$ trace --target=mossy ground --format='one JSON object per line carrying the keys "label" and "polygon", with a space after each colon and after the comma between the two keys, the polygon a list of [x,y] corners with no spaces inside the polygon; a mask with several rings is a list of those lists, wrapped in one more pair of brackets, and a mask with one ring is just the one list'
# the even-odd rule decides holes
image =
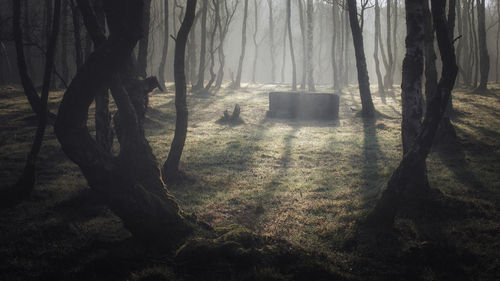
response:
{"label": "mossy ground", "polygon": [[[458,141],[432,153],[427,162],[430,184],[445,194],[444,208],[422,207],[421,219],[399,215],[392,233],[371,233],[367,236],[387,236],[383,246],[380,241],[360,243],[359,224],[374,205],[378,195],[401,158],[400,123],[400,95],[397,90],[384,96],[374,95],[375,106],[382,115],[376,120],[367,121],[355,116],[360,109],[357,88],[342,89],[339,121],[302,121],[266,118],[269,91],[287,90],[286,86],[264,85],[244,85],[241,90],[222,89],[214,93],[188,94],[189,128],[181,166],[186,175],[183,183],[167,187],[177,198],[184,210],[213,225],[216,229],[238,224],[261,236],[284,242],[322,259],[343,276],[360,280],[382,280],[392,277],[410,280],[443,280],[448,278],[488,280],[500,279],[500,211],[499,207],[500,185],[500,85],[491,85],[488,93],[478,94],[459,89],[454,92],[454,101],[457,117],[453,122],[457,131]],[[13,208],[2,210],[0,218],[0,280],[23,280],[52,279],[57,276],[84,280],[93,276],[115,279],[136,279],[159,276],[167,280],[176,278],[171,264],[163,259],[142,257],[139,264],[129,254],[117,259],[119,264],[99,264],[110,254],[118,256],[116,248],[130,237],[118,218],[103,206],[87,188],[86,183],[78,168],[63,155],[50,125],[40,156],[35,190],[28,200]],[[20,174],[37,125],[20,87],[1,86],[0,91],[0,175],[2,187],[12,185]],[[166,159],[173,135],[175,116],[173,88],[170,84],[166,93],[153,93],[145,124],[147,136],[160,164]],[[261,266],[248,275],[261,280],[278,280],[291,278],[278,268]],[[222,124],[217,122],[226,109],[231,110],[237,102],[241,107],[242,124]],[[54,91],[50,98],[50,108],[55,113],[62,93]],[[92,130],[93,114],[91,110],[89,124]],[[109,274],[98,275],[107,269]]]}

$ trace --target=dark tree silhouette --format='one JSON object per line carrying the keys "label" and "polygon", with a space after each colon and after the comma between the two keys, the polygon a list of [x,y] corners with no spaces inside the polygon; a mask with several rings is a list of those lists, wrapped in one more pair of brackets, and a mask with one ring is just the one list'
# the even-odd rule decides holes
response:
{"label": "dark tree silhouette", "polygon": [[248,14],[248,0],[244,0],[244,11],[242,27],[242,32],[241,51],[238,64],[236,79],[234,82],[233,88],[238,89],[240,88],[242,72],[246,48],[246,34]]}
{"label": "dark tree silhouette", "polygon": [[21,2],[18,0],[13,0],[13,33],[15,44],[17,57],[17,63],[19,74],[24,91],[24,92],[33,111],[37,116],[39,120],[43,114],[42,109],[40,98],[37,93],[35,87],[31,78],[28,72],[24,50],[23,33],[20,22],[21,16]]}
{"label": "dark tree silhouette", "polygon": [[164,24],[163,28],[164,28],[163,42],[162,55],[159,67],[158,73],[158,77],[160,85],[160,86],[164,87],[165,86],[166,78],[165,71],[168,51],[169,31],[169,9],[168,0],[164,0]]}
{"label": "dark tree silhouette", "polygon": [[349,18],[353,40],[356,62],[358,78],[358,82],[362,106],[362,116],[370,118],[375,116],[375,110],[372,99],[370,90],[370,86],[364,50],[363,38],[362,35],[358,20],[356,2],[356,0],[347,0],[348,6]]}
{"label": "dark tree silhouette", "polygon": [[[421,194],[427,195],[429,187],[425,178],[421,178],[422,174],[414,172],[425,166],[425,161],[430,151],[437,128],[446,109],[447,103],[455,82],[458,70],[453,43],[449,36],[449,31],[445,15],[446,0],[433,0],[432,5],[432,15],[442,63],[442,75],[431,100],[427,102],[427,109],[421,127],[407,153],[405,153],[402,160],[397,168],[393,173],[381,198],[368,218],[369,223],[375,225],[391,225],[401,203],[404,199],[415,200],[415,195]],[[408,33],[406,42],[417,40],[421,43],[409,43],[422,45],[424,38],[423,34],[424,26],[423,16],[424,8],[424,1],[413,0],[405,0]],[[410,77],[409,73],[420,77],[422,72],[413,70],[413,66],[406,62],[403,66],[404,79],[418,80],[418,77]],[[415,50],[407,48],[408,56],[412,55]],[[412,39],[411,36],[419,36]]]}
{"label": "dark tree silhouette", "polygon": [[150,12],[151,0],[144,0],[143,15],[143,19],[142,26],[144,30],[144,35],[141,39],[139,44],[139,48],[137,56],[138,70],[139,68],[139,75],[144,78],[148,77],[147,76],[148,51],[149,45],[149,36],[150,16]]}
{"label": "dark tree silhouette", "polygon": [[287,0],[286,7],[286,15],[287,31],[289,40],[290,50],[290,54],[292,62],[292,90],[296,92],[297,86],[297,82],[296,65],[294,48],[293,43],[293,39],[291,25],[291,0]]}
{"label": "dark tree silhouette", "polygon": [[477,0],[478,22],[478,41],[480,57],[479,60],[480,75],[480,79],[479,83],[478,90],[483,91],[487,90],[487,84],[489,75],[490,65],[490,58],[488,52],[486,36],[486,27],[485,20],[486,22],[485,8],[485,4],[486,0]]}
{"label": "dark tree silhouette", "polygon": [[194,20],[196,4],[197,0],[188,0],[188,4],[186,8],[186,14],[176,38],[174,64],[175,97],[176,119],[176,123],[174,136],[167,159],[163,166],[163,177],[166,182],[171,182],[179,179],[179,164],[182,154],[186,138],[188,123],[188,111],[186,99],[186,88],[185,65],[185,52],[188,35]]}
{"label": "dark tree silhouette", "polygon": [[[142,26],[143,0],[106,0],[103,4],[110,35],[99,48],[96,48],[79,70],[63,96],[55,126],[55,132],[63,150],[69,158],[79,166],[92,190],[101,195],[104,201],[123,221],[126,228],[138,239],[147,244],[153,244],[157,247],[170,246],[176,239],[184,236],[188,228],[173,197],[166,189],[160,175],[156,160],[141,128],[136,111],[130,98],[137,94],[132,87],[124,87],[123,81],[133,79],[132,77],[122,77],[124,68],[128,65],[134,48],[143,35]],[[118,156],[114,156],[103,148],[92,138],[87,127],[88,109],[97,93],[108,87],[109,84],[117,106],[122,127],[122,138]],[[84,20],[89,31],[99,32],[97,20],[84,14]],[[188,22],[192,22],[195,1],[188,1]],[[99,38],[105,38],[103,34],[98,34]],[[190,30],[186,26],[182,30]]]}
{"label": "dark tree silhouette", "polygon": [[[61,0],[56,0],[54,3],[52,23],[48,28],[51,30],[45,57],[45,61],[43,81],[40,103],[40,107],[38,115],[38,124],[34,140],[30,151],[22,174],[15,186],[4,191],[1,195],[2,206],[9,204],[14,204],[28,196],[33,189],[35,181],[36,165],[36,161],[41,148],[46,128],[48,113],[47,106],[50,86],[54,63],[56,47],[60,24]],[[22,35],[20,22],[21,8],[21,2],[18,0],[13,0],[13,27],[16,44],[22,43]],[[20,74],[26,76],[27,81],[23,81],[23,87],[25,82],[27,82],[28,91],[33,91],[32,94],[36,94],[31,81],[27,75],[27,71],[20,68]],[[24,63],[24,54],[18,52],[18,64],[22,67],[26,67]],[[24,47],[21,45],[21,49]]]}
{"label": "dark tree silhouette", "polygon": [[202,1],[201,18],[202,16],[201,23],[201,32],[200,53],[200,57],[198,73],[198,79],[197,83],[193,88],[194,90],[198,89],[202,89],[204,86],[205,69],[206,47],[207,24],[208,4],[208,0],[204,1]]}

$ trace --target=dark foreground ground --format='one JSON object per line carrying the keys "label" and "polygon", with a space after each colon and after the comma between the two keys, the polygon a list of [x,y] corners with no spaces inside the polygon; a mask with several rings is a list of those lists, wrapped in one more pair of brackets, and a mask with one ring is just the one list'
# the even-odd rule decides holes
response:
{"label": "dark foreground ground", "polygon": [[[184,210],[211,224],[219,236],[189,242],[180,254],[145,251],[133,241],[119,219],[90,192],[81,173],[62,153],[50,125],[40,157],[37,186],[29,199],[13,208],[0,208],[0,280],[346,280],[500,280],[500,85],[492,85],[488,93],[476,94],[464,89],[454,92],[456,140],[431,153],[427,163],[430,185],[443,193],[444,197],[409,205],[399,214],[393,229],[365,228],[360,223],[376,202],[378,195],[401,158],[399,92],[374,97],[375,104],[383,117],[368,121],[355,117],[360,105],[356,88],[344,89],[341,95],[340,119],[336,121],[295,121],[266,118],[268,92],[285,88],[268,85],[248,85],[238,92],[225,88],[216,93],[189,94],[190,119],[188,137],[181,166],[187,177],[185,183],[168,187]],[[18,86],[0,86],[0,189],[13,184],[20,173],[37,125]],[[153,93],[146,123],[148,138],[160,163],[165,160],[173,134],[175,115],[171,85],[165,93]],[[217,122],[225,109],[231,109],[236,102],[242,107],[243,124],[230,125]],[[50,99],[50,108],[56,113],[62,92],[53,92]]]}

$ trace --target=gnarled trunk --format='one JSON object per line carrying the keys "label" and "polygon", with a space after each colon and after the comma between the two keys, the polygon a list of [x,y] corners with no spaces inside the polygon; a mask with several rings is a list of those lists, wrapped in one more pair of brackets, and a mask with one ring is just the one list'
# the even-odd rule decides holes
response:
{"label": "gnarled trunk", "polygon": [[[189,229],[173,196],[168,193],[161,179],[156,160],[140,126],[137,115],[130,99],[130,95],[121,82],[132,77],[121,77],[121,72],[128,62],[137,43],[143,35],[141,26],[142,22],[143,0],[108,0],[103,2],[110,33],[109,38],[93,52],[79,70],[63,96],[55,126],[55,132],[63,150],[69,158],[79,166],[92,189],[103,197],[108,206],[123,220],[125,226],[136,238],[145,243],[153,244],[157,247],[170,246],[177,239],[182,238]],[[123,138],[120,144],[120,151],[117,157],[106,151],[92,138],[87,127],[88,110],[96,94],[111,86],[113,97],[118,107],[120,122],[123,126]],[[96,18],[85,19],[87,28],[91,30],[89,22],[98,27]],[[102,33],[99,38],[105,38]]]}
{"label": "gnarled trunk", "polygon": [[235,82],[233,86],[236,90],[240,88],[242,72],[246,48],[246,30],[248,14],[248,0],[245,0],[244,5],[244,14],[242,26],[242,36],[241,51],[238,65],[236,78]]}

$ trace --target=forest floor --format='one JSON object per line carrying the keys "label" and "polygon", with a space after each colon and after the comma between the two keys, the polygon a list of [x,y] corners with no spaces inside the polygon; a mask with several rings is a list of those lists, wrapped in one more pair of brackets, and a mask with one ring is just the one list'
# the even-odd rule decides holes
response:
{"label": "forest floor", "polygon": [[[334,121],[303,121],[267,118],[269,91],[288,90],[284,85],[244,85],[240,91],[224,88],[215,93],[188,93],[189,129],[180,168],[186,175],[183,183],[167,187],[178,199],[182,208],[215,227],[239,224],[258,234],[284,240],[308,252],[321,255],[349,280],[500,280],[500,106],[500,85],[492,84],[490,92],[479,94],[462,89],[454,91],[456,141],[433,151],[426,162],[431,187],[438,189],[445,195],[445,211],[422,207],[421,220],[402,215],[397,217],[393,233],[386,238],[394,240],[390,247],[357,242],[359,225],[376,203],[379,194],[402,157],[400,134],[401,109],[399,88],[384,96],[374,95],[375,108],[383,114],[376,120],[364,120],[355,115],[360,109],[357,87],[345,88],[341,93],[339,119]],[[54,276],[76,277],[86,265],[104,255],[113,245],[129,237],[119,218],[103,206],[88,190],[86,183],[77,166],[65,157],[53,133],[53,127],[49,126],[39,159],[37,185],[28,200],[12,208],[0,210],[0,280],[55,280]],[[0,189],[12,185],[20,174],[36,128],[36,123],[21,89],[16,86],[0,86]],[[166,93],[152,92],[145,125],[147,136],[160,165],[166,158],[173,136],[175,117],[173,85],[168,85]],[[231,125],[218,122],[226,109],[231,111],[236,103],[240,105],[243,123]],[[63,92],[52,92],[49,100],[51,112],[56,112]],[[93,112],[90,112],[89,127],[93,129]],[[143,276],[137,272],[130,275],[131,280]],[[332,91],[321,86],[318,91]],[[121,267],[128,267],[125,259]]]}

